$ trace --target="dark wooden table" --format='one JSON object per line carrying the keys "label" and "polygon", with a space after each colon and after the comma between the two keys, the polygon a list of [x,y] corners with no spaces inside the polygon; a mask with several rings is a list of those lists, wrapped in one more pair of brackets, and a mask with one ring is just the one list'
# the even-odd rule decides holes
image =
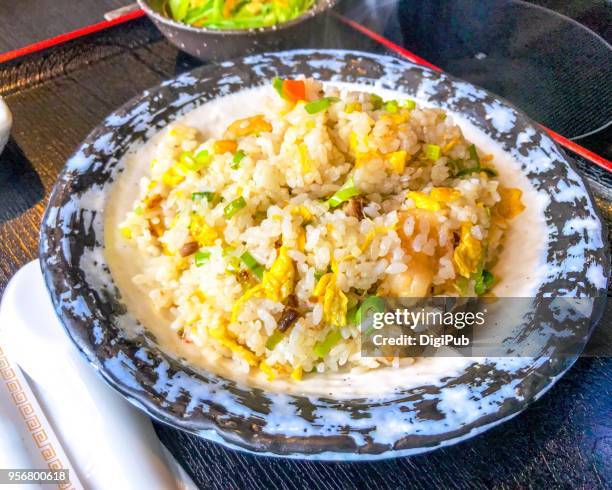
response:
{"label": "dark wooden table", "polygon": [[[612,363],[609,358],[581,358],[549,393],[514,419],[469,441],[425,455],[374,463],[321,463],[256,457],[233,451],[161,425],[156,426],[159,436],[202,488],[315,488],[334,489],[357,488],[478,488],[555,487],[604,488],[612,486]],[[15,116],[13,136],[6,150],[0,157],[0,294],[16,269],[37,256],[38,227],[48,194],[66,159],[84,137],[112,110],[150,86],[200,64],[180,53],[159,35],[148,21],[140,20],[0,67],[0,94],[4,95]],[[338,26],[334,36],[326,36],[322,46],[351,48],[383,52],[380,46],[345,28]],[[610,206],[605,197],[612,185],[610,178],[578,160],[579,167],[590,179],[599,194],[598,200],[610,224]],[[586,140],[594,148],[609,148],[609,133],[603,131]],[[612,317],[609,313],[600,325],[599,332],[610,330]]]}

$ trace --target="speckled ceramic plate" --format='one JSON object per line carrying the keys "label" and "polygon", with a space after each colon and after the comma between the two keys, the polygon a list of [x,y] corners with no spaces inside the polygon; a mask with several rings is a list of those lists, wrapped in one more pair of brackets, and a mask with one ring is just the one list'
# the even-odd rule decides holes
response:
{"label": "speckled ceramic plate", "polygon": [[[316,50],[260,55],[197,69],[144,93],[107,118],[88,138],[69,161],[54,190],[42,225],[40,256],[45,279],[57,312],[73,341],[105,379],[132,402],[158,420],[229,446],[268,455],[340,460],[387,458],[418,453],[469,438],[511,417],[542,395],[572,364],[576,356],[556,356],[564,337],[554,335],[538,355],[527,358],[484,358],[473,361],[458,375],[445,375],[420,386],[368,398],[341,399],[269,393],[208,373],[198,373],[161,352],[145,334],[127,335],[118,325],[137,323],[124,306],[103,257],[103,217],[106,196],[121,170],[122,156],[181,115],[209,100],[244,88],[266,83],[275,75],[286,77],[302,74],[325,80],[365,83],[395,90],[460,114],[500,144],[516,160],[536,191],[542,195],[548,236],[547,273],[539,289],[538,298],[553,295],[596,297],[605,296],[609,258],[601,223],[585,185],[565,155],[531,120],[506,102],[475,86],[394,58],[355,52]],[[563,333],[568,323],[554,318],[546,327]]]}

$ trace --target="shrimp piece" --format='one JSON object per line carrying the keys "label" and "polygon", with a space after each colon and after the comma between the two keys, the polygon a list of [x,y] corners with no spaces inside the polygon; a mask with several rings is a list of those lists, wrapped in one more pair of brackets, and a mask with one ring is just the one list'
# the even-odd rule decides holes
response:
{"label": "shrimp piece", "polygon": [[[387,275],[383,280],[379,289],[380,294],[389,296],[414,298],[427,296],[430,292],[434,277],[436,273],[439,257],[443,251],[437,244],[433,255],[416,251],[413,244],[420,234],[420,241],[434,239],[438,244],[438,227],[439,223],[435,214],[426,210],[416,209],[400,213],[398,231],[404,251],[409,255],[410,259],[407,270],[401,273]],[[414,226],[404,226],[408,219],[413,220]],[[450,245],[450,239],[447,244]]]}
{"label": "shrimp piece", "polygon": [[411,298],[423,297],[427,296],[430,291],[434,275],[434,267],[435,257],[429,256],[422,253],[412,254],[407,271],[399,273],[386,275],[379,288],[379,294],[383,296],[387,296]]}

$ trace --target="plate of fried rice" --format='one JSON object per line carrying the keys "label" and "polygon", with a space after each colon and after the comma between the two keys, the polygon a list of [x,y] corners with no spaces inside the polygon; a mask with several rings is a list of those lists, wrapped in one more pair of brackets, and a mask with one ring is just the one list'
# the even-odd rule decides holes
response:
{"label": "plate of fried rice", "polygon": [[56,187],[43,222],[40,259],[55,307],[71,338],[110,384],[156,419],[229,446],[270,455],[324,459],[370,459],[415,454],[470,437],[518,413],[547,390],[580,354],[558,355],[567,341],[568,324],[562,314],[515,325],[520,334],[547,338],[530,356],[432,356],[364,355],[361,321],[366,312],[380,307],[381,299],[462,298],[590,298],[588,333],[579,337],[582,349],[599,314],[607,285],[608,257],[602,227],[588,190],[568,159],[536,125],[508,103],[472,85],[394,58],[348,51],[291,51],[250,57],[196,70],[152,89],[108,117],[71,158]]}

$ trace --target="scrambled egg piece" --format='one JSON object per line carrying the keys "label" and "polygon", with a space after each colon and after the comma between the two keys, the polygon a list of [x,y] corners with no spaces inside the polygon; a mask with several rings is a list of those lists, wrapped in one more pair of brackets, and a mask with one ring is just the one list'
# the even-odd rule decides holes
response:
{"label": "scrambled egg piece", "polygon": [[440,202],[447,203],[454,201],[460,198],[462,194],[458,190],[446,187],[437,187],[432,189],[430,193],[430,197]]}
{"label": "scrambled egg piece", "polygon": [[271,124],[266,120],[264,116],[260,114],[255,116],[235,121],[227,128],[227,134],[233,135],[236,137],[242,137],[250,135],[257,134],[264,132],[271,132],[273,128]]}
{"label": "scrambled egg piece", "polygon": [[442,206],[440,202],[429,195],[423,192],[413,191],[407,192],[407,199],[411,199],[417,209],[422,209],[432,211],[438,211],[442,209]]}
{"label": "scrambled egg piece", "polygon": [[314,215],[311,213],[307,207],[303,205],[299,205],[292,209],[291,213],[294,215],[301,215],[305,222],[311,221],[314,219]]}
{"label": "scrambled egg piece", "polygon": [[223,154],[228,152],[232,153],[236,151],[238,147],[237,142],[233,140],[219,140],[214,143],[214,149],[215,153],[219,154]]}
{"label": "scrambled egg piece", "polygon": [[323,318],[326,324],[336,327],[342,327],[346,325],[346,318],[348,306],[348,297],[337,287],[336,280],[336,275],[334,272],[323,275],[317,284],[314,291],[314,296],[322,303],[323,309]]}
{"label": "scrambled egg piece", "polygon": [[169,187],[174,187],[180,184],[185,178],[184,174],[179,173],[178,169],[174,165],[170,169],[165,172],[162,176],[162,182]]}
{"label": "scrambled egg piece", "polygon": [[407,153],[405,150],[401,150],[386,155],[386,159],[390,166],[393,171],[398,174],[402,174],[405,170],[407,159]]}
{"label": "scrambled egg piece", "polygon": [[208,225],[203,217],[195,215],[191,219],[189,230],[194,240],[198,242],[200,246],[205,246],[212,245],[219,236],[215,228]]}
{"label": "scrambled egg piece", "polygon": [[254,353],[245,347],[239,344],[229,336],[225,328],[224,327],[208,328],[208,333],[225,347],[229,349],[240,357],[247,361],[249,365],[255,367],[259,365],[259,359]]}
{"label": "scrambled egg piece", "polygon": [[525,207],[521,200],[522,192],[520,189],[499,187],[498,191],[502,200],[496,204],[495,209],[496,213],[505,219],[509,220],[519,215],[525,208]]}
{"label": "scrambled egg piece", "polygon": [[454,252],[453,258],[458,271],[461,276],[468,278],[475,272],[478,270],[483,252],[482,243],[471,235],[471,230],[472,224],[468,222],[463,222],[461,228],[461,237],[460,242]]}
{"label": "scrambled egg piece", "polygon": [[283,246],[279,249],[277,258],[269,270],[265,272],[262,281],[263,288],[267,297],[272,300],[278,302],[283,302],[287,297],[293,293],[296,271],[292,260],[287,253],[287,247]]}
{"label": "scrambled egg piece", "polygon": [[432,211],[439,211],[447,203],[457,200],[461,195],[459,191],[451,188],[443,187],[432,188],[429,194],[417,191],[412,191],[408,192],[406,198],[412,200],[416,208]]}

